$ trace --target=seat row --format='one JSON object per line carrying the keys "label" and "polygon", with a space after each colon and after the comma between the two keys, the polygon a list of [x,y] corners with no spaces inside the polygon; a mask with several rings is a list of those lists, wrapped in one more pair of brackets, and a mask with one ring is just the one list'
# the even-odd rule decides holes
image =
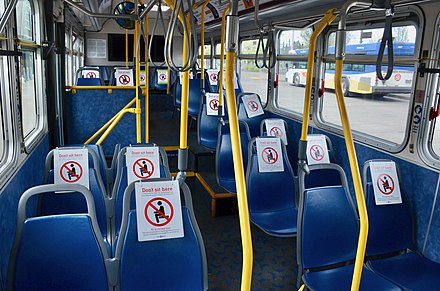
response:
{"label": "seat row", "polygon": [[[409,200],[399,183],[399,171],[394,162],[389,160],[370,160],[365,163],[363,171],[363,183],[369,222],[369,230],[365,258],[360,286],[360,290],[435,290],[440,282],[440,265],[426,258],[418,252],[415,240],[414,221]],[[301,172],[299,180],[301,192],[299,205],[297,251],[298,251],[299,277],[310,290],[346,290],[350,288],[357,248],[359,232],[359,217],[347,186],[347,179],[341,167],[333,164],[310,166],[310,175],[322,176],[324,171],[332,171],[340,176],[340,182],[333,185],[314,187],[307,185],[307,175]]]}
{"label": "seat row", "polygon": [[[153,177],[171,178],[166,152],[154,144],[138,144],[122,147],[112,162],[113,172],[106,168],[103,158],[96,153],[102,153],[98,145],[73,146],[54,149],[48,153],[45,164],[46,174],[45,183],[79,183],[87,187],[93,195],[99,227],[108,246],[113,246],[119,233],[122,217],[123,194],[129,182],[149,177],[146,169],[142,172],[141,166],[145,166],[146,159],[142,159],[135,169],[135,161],[131,161],[132,165],[127,165],[127,150],[132,149],[150,148],[157,151],[158,159],[157,174]],[[64,194],[66,195],[41,195],[37,212],[41,215],[52,215],[62,213],[74,213],[87,209],[84,200],[77,195]],[[82,162],[77,156],[83,151],[87,157],[87,164],[84,158]],[[138,176],[129,177],[129,172],[137,171]],[[57,162],[58,166],[54,167]]]}
{"label": "seat row", "polygon": [[[134,70],[129,67],[114,67],[109,74],[107,67],[82,67],[77,70],[75,84],[78,86],[102,86],[106,85],[113,86],[135,86],[136,84],[134,76]],[[149,78],[150,90],[161,92],[167,91],[168,85],[172,83],[174,76],[166,67],[155,67],[150,70]],[[140,84],[145,86],[146,78],[145,66],[141,66],[140,77]]]}
{"label": "seat row", "polygon": [[[181,205],[174,205],[174,213],[181,213],[183,237],[167,239],[141,241],[138,226],[136,206],[132,207],[132,201],[137,200],[140,194],[135,189],[138,181],[128,185],[123,194],[123,210],[120,236],[115,243],[114,252],[110,251],[102,234],[97,216],[93,194],[84,186],[77,184],[48,184],[34,187],[26,191],[20,199],[18,210],[17,232],[11,253],[8,274],[8,290],[140,290],[144,289],[163,290],[207,290],[207,269],[206,256],[202,238],[193,211],[190,190],[184,182],[180,187]],[[29,218],[26,213],[31,198],[38,195],[65,195],[66,191],[71,195],[77,195],[85,200],[87,210],[53,215],[39,215]],[[142,182],[142,187],[148,188],[174,184],[178,190],[178,182],[167,179],[154,179]],[[176,216],[165,216],[174,221]],[[166,212],[162,209],[161,214]]]}

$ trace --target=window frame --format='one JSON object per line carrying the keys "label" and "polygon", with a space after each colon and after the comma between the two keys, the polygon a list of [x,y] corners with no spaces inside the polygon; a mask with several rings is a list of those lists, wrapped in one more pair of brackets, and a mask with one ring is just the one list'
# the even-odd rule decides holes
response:
{"label": "window frame", "polygon": [[[27,154],[40,142],[47,130],[46,109],[46,100],[43,85],[45,81],[45,77],[43,76],[42,51],[41,42],[43,33],[43,29],[40,23],[36,20],[42,18],[41,8],[37,1],[33,0],[27,0],[31,4],[33,20],[33,41],[21,42],[18,51],[34,51],[34,70],[35,74],[34,77],[36,109],[36,125],[26,137],[22,136],[23,142],[22,146]],[[20,114],[22,120],[23,117],[22,108],[20,106]],[[20,119],[21,123],[21,134],[23,134],[23,123]],[[20,99],[22,98],[22,92],[19,92],[19,96],[16,97]],[[21,78],[17,79],[21,82]],[[14,17],[17,17],[16,12]],[[19,19],[15,20],[19,22]]]}
{"label": "window frame", "polygon": [[[299,31],[309,29],[308,27],[306,28],[300,28],[282,29],[277,32],[276,39],[277,59],[277,63],[275,69],[279,79],[285,77],[280,74],[280,62],[308,62],[308,55],[292,55],[280,54],[280,39],[283,32],[296,30]],[[302,121],[303,117],[303,112],[299,112],[282,107],[281,108],[278,102],[279,98],[279,90],[280,86],[278,85],[275,89],[272,104],[274,111],[279,114],[293,119],[297,121]],[[314,50],[318,50],[320,41],[318,37],[317,44]],[[317,63],[315,60],[315,66],[314,71],[316,76],[317,68]],[[304,100],[304,95],[300,97]],[[314,90],[314,86],[312,86],[312,90]],[[313,27],[312,30],[313,33]]]}
{"label": "window frame", "polygon": [[[423,117],[420,126],[420,137],[417,141],[417,148],[420,148],[419,154],[422,160],[427,164],[437,169],[440,169],[440,153],[436,154],[432,146],[432,143],[435,127],[439,125],[440,119],[433,122],[429,120],[429,112],[434,103],[437,94],[436,90],[440,85],[440,74],[429,74],[427,79],[425,95],[423,96],[426,101],[423,107],[422,116]],[[440,12],[437,17],[434,31],[438,30],[432,42],[430,50],[435,55],[439,56],[440,52]],[[428,62],[428,68],[440,68],[440,61],[432,57]],[[438,96],[439,100],[440,103],[440,96]]]}
{"label": "window frame", "polygon": [[[408,113],[406,117],[406,124],[405,131],[402,142],[400,144],[377,137],[376,136],[353,129],[352,132],[354,140],[373,146],[391,153],[397,153],[402,151],[407,145],[411,128],[411,111],[415,102],[415,93],[417,66],[417,61],[421,48],[421,39],[423,34],[425,22],[422,13],[416,6],[404,7],[404,11],[396,7],[395,14],[397,18],[399,13],[413,13],[417,18],[418,22],[407,20],[395,23],[393,25],[398,26],[413,25],[416,29],[416,34],[414,54],[413,58],[409,58],[414,65],[414,69],[412,86],[408,108]],[[323,98],[315,98],[312,103],[313,103],[312,117],[317,128],[340,135],[343,135],[343,131],[341,126],[322,121]],[[327,45],[330,34],[336,32],[336,27],[333,27],[325,33],[325,40],[321,45],[321,49],[324,54],[321,59],[317,73],[319,77],[317,80],[321,80],[324,76],[324,67],[327,60],[331,59],[327,53]],[[347,56],[346,59],[348,59],[347,63],[354,63],[359,64],[360,56]],[[363,27],[361,23],[357,25],[347,26],[347,31],[360,29]],[[378,28],[383,28],[380,23],[376,23],[370,26],[371,29]],[[362,21],[366,21],[367,19],[362,19]]]}

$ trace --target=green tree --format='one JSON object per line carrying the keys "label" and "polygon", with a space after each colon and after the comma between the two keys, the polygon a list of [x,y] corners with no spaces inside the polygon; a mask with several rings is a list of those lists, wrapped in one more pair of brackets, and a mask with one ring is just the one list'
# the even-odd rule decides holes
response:
{"label": "green tree", "polygon": [[409,42],[408,31],[407,27],[395,27],[392,32],[393,34],[393,40],[397,42]]}

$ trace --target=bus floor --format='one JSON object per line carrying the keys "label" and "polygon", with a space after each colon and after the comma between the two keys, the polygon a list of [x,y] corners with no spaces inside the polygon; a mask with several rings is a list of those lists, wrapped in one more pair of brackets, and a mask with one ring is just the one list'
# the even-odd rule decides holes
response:
{"label": "bus floor", "polygon": [[[202,234],[207,255],[209,290],[219,291],[240,290],[242,266],[242,251],[237,202],[235,198],[231,199],[219,199],[217,203],[217,217],[211,217],[211,198],[202,185],[193,177],[188,177],[186,181],[191,190],[195,214]],[[289,290],[296,289],[297,274],[296,251],[296,238],[282,238],[269,236],[257,227],[251,224],[251,231],[253,243],[253,267],[252,290]],[[211,152],[197,143],[197,122],[193,121],[188,130],[188,144],[190,148],[188,171],[194,171],[195,154],[203,154],[198,157],[198,171],[216,193],[226,192],[216,183],[215,172],[215,154],[202,155]],[[151,112],[150,124],[151,134],[150,140],[161,146],[178,145],[179,139],[179,124],[180,118],[179,113],[172,118],[172,111]],[[168,155],[171,172],[177,172],[177,157],[174,153]]]}
{"label": "bus floor", "polygon": [[[211,217],[211,200],[208,194],[195,178],[190,178],[186,180],[191,189],[195,214],[203,237],[207,255],[209,290],[240,290],[242,265],[242,250],[238,215],[226,209],[217,209],[219,216]],[[257,227],[251,224],[251,229],[254,257],[253,267],[252,290],[295,290],[297,274],[296,251],[296,238],[282,238],[269,236]],[[236,209],[233,204],[236,200],[231,203],[218,203],[218,208],[225,207]]]}

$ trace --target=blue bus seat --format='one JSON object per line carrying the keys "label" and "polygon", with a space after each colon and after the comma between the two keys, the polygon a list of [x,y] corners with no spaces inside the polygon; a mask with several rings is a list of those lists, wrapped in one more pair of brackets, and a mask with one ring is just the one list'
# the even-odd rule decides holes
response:
{"label": "blue bus seat", "polygon": [[[131,207],[132,198],[136,182],[132,182],[124,192],[123,207],[123,214],[120,239],[118,239],[116,249],[116,260],[120,261],[119,278],[120,291],[143,290],[147,285],[150,290],[208,290],[206,255],[203,240],[194,215],[189,188],[184,182],[181,186],[181,191],[183,195],[182,215],[184,230],[184,237],[170,239],[140,242],[137,238],[137,230],[136,209]],[[143,180],[147,182],[152,180]]]}
{"label": "blue bus seat", "polygon": [[[296,177],[297,175],[297,162],[298,154],[296,144],[291,134],[290,134],[287,122],[283,119],[282,119],[284,124],[286,137],[288,144],[285,145],[287,151],[287,155],[289,159],[290,165],[293,165],[292,169]],[[277,120],[281,118],[266,118],[261,121],[260,126],[260,136],[264,136],[268,135],[267,132],[266,127],[265,120]]]}
{"label": "blue bus seat", "polygon": [[[89,163],[89,187],[94,199],[94,203],[99,227],[103,236],[109,244],[111,243],[110,238],[110,218],[112,215],[111,199],[107,194],[104,184],[101,178],[99,166],[98,157],[92,148],[86,148],[89,156],[93,161],[93,163]],[[86,206],[84,198],[76,193],[59,193],[55,194],[44,194],[40,195],[38,210],[38,215],[53,215],[63,213],[72,213],[85,212]],[[47,183],[53,183],[54,181],[53,162],[55,150],[51,150],[46,157],[45,166],[45,176],[44,181]],[[65,147],[63,148],[59,148],[59,150],[66,150],[73,149],[76,147]]]}
{"label": "blue bus seat", "polygon": [[259,95],[255,93],[241,93],[235,96],[237,96],[237,109],[238,119],[244,121],[248,124],[251,136],[251,137],[255,137],[260,135],[260,125],[262,121],[266,118],[266,114],[265,113],[261,115],[250,118],[248,116],[244,105],[242,99],[243,96],[256,94],[254,95],[258,96],[259,101],[260,99],[260,104],[262,104]]}
{"label": "blue bus seat", "polygon": [[[218,137],[218,128],[219,120],[218,116],[210,115],[207,114],[206,96],[203,96],[201,105],[200,112],[198,119],[197,133],[198,139],[199,144],[204,146],[212,150],[216,149]],[[222,116],[223,120],[227,120],[228,118],[226,103],[223,103],[225,113],[223,117]]]}
{"label": "blue bus seat", "polygon": [[152,89],[159,91],[167,91],[169,81],[170,83],[171,81],[171,76],[170,76],[172,71],[169,71],[170,74],[167,79],[167,83],[159,83],[159,70],[166,70],[168,75],[168,68],[166,67],[154,67],[153,70],[152,75],[153,73],[152,79],[153,77],[153,84]]}
{"label": "blue bus seat", "polygon": [[76,83],[77,86],[101,86],[103,85],[100,78],[78,78],[78,79]]}
{"label": "blue bus seat", "polygon": [[[234,171],[232,152],[232,147],[230,134],[229,123],[225,122],[224,124],[219,123],[218,128],[218,140],[216,150],[215,165],[216,163],[216,177],[218,184],[228,191],[232,193],[236,193],[236,187]],[[243,160],[244,171],[246,171],[247,165],[248,148],[248,144],[251,138],[250,136],[249,129],[246,123],[242,121],[239,121],[239,126],[241,145]]]}
{"label": "blue bus seat", "polygon": [[[357,215],[347,187],[342,185],[338,186],[319,187],[304,190],[299,209],[297,246],[298,256],[299,272],[303,274],[302,280],[310,290],[349,290],[351,285],[353,270],[353,262],[356,256],[357,244],[359,228]],[[363,267],[359,290],[401,290],[397,286],[370,271]]]}
{"label": "blue bus seat", "polygon": [[[258,161],[258,157],[256,149],[256,139],[254,138],[249,143],[248,152],[248,165],[246,175],[246,184],[249,208],[250,220],[261,229],[268,234],[274,236],[295,236],[297,232],[297,221],[298,211],[295,201],[295,180],[293,171],[287,156],[284,144],[282,144],[282,155],[284,171],[280,172],[259,172]],[[275,137],[259,137],[266,139],[272,139]]]}
{"label": "blue bus seat", "polygon": [[366,203],[369,219],[369,232],[366,251],[366,255],[369,260],[367,264],[373,271],[399,286],[405,290],[433,290],[440,286],[440,264],[439,264],[428,259],[418,252],[414,240],[414,225],[412,212],[408,197],[405,194],[401,186],[400,188],[402,203],[398,204],[376,205],[374,195],[373,185],[368,176],[370,161],[390,161],[388,160],[369,160],[364,164],[363,175]]}
{"label": "blue bus seat", "polygon": [[[112,284],[107,274],[106,265],[110,266],[110,261],[100,229],[97,221],[92,194],[82,185],[41,185],[27,190],[20,199],[18,209],[17,230],[10,258],[8,274],[8,290],[22,291],[33,290],[111,290]],[[26,205],[28,200],[35,195],[59,191],[72,191],[82,194],[85,198],[87,207],[85,213],[69,214],[26,218]]]}
{"label": "blue bus seat", "polygon": [[[78,86],[99,86],[104,85],[105,82],[101,73],[102,70],[98,67],[89,67],[85,66],[85,67],[78,68],[75,75],[75,84]],[[84,79],[86,79],[93,79],[90,81]]]}
{"label": "blue bus seat", "polygon": [[[118,155],[116,164],[117,172],[111,198],[114,200],[114,220],[112,223],[114,231],[113,235],[113,242],[118,237],[122,218],[123,196],[124,192],[128,185],[127,171],[126,162],[126,158],[127,146],[123,146]],[[168,159],[165,151],[159,146],[160,166],[160,177],[165,178],[170,178],[171,174],[169,168]],[[150,144],[140,144],[130,145],[133,147],[144,147],[148,146],[153,147],[158,146],[152,143]],[[134,198],[131,202],[131,209],[135,209],[135,203]]]}

